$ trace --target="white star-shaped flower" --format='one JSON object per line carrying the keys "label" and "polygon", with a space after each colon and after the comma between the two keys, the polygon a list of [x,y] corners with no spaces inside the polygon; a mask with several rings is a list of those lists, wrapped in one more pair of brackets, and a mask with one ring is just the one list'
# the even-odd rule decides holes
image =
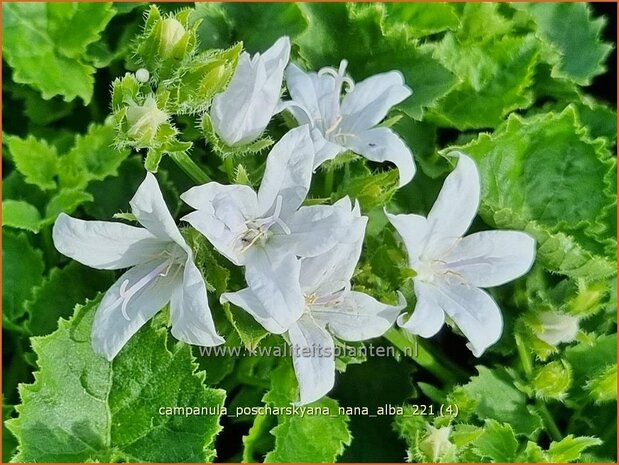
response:
{"label": "white star-shaped flower", "polygon": [[173,336],[187,343],[204,346],[218,345],[225,342],[216,332],[208,303],[205,283],[202,275],[194,263],[192,251],[183,238],[166,205],[154,176],[149,172],[130,202],[132,212],[143,228],[115,222],[78,220],[62,213],[53,226],[53,240],[56,247],[61,253],[91,268],[112,270],[129,268],[105,294],[96,312],[92,330],[92,343],[95,351],[112,361],[131,336],[169,302]]}
{"label": "white star-shaped flower", "polygon": [[246,51],[241,54],[236,70],[226,90],[214,97],[210,111],[210,115],[214,131],[228,146],[239,146],[251,143],[262,134],[272,117],[277,111],[282,85],[284,70],[288,63],[290,51],[290,42],[288,37],[281,37],[263,54],[256,53],[252,58]]}
{"label": "white star-shaped flower", "polygon": [[[314,168],[344,152],[350,150],[372,161],[379,162],[389,161],[395,164],[399,170],[400,186],[407,184],[413,177],[416,170],[412,154],[404,142],[388,127],[376,127],[386,116],[391,107],[401,102],[411,95],[411,89],[405,85],[402,74],[396,71],[392,71],[372,76],[356,84],[345,73],[347,63],[344,59],[338,69],[324,68],[317,73],[306,73],[291,62],[286,71],[286,82],[292,101],[282,103],[281,107],[290,111],[299,124],[310,124],[313,130],[312,135],[319,150],[314,163]],[[342,97],[342,88],[345,83],[348,87],[348,93]]]}
{"label": "white star-shaped flower", "polygon": [[248,284],[274,320],[285,327],[300,316],[303,298],[299,283],[300,264],[298,257],[309,257],[318,255],[332,248],[347,231],[350,212],[337,205],[301,206],[308,192],[312,175],[312,163],[315,152],[307,125],[288,131],[273,148],[268,156],[264,176],[258,193],[245,185],[224,185],[214,182],[193,188],[181,195],[182,200],[197,210],[183,218],[203,234],[217,250],[235,264],[245,266],[245,277]]}
{"label": "white star-shaped flower", "polygon": [[394,306],[383,304],[367,294],[351,290],[350,282],[361,253],[367,217],[360,217],[358,204],[351,212],[350,199],[344,198],[337,203],[351,215],[346,241],[340,243],[326,253],[302,260],[298,278],[303,292],[303,300],[298,308],[289,310],[298,317],[285,326],[271,317],[269,308],[263,305],[251,288],[222,295],[222,301],[228,301],[248,311],[269,331],[275,333],[287,333],[292,349],[293,362],[300,389],[300,405],[311,403],[328,393],[334,385],[335,373],[335,337],[347,341],[362,341],[382,335],[393,325],[400,311],[405,307],[406,303],[401,293],[399,305]]}
{"label": "white star-shaped flower", "polygon": [[524,275],[532,266],[535,256],[535,240],[527,234],[519,231],[484,231],[462,237],[471,224],[479,207],[480,195],[480,182],[478,170],[473,160],[464,154],[459,154],[458,166],[448,175],[435,203],[427,217],[411,214],[394,215],[388,214],[388,218],[402,238],[408,253],[410,266],[417,274],[413,281],[417,302],[414,312],[406,322],[402,315],[398,320],[399,325],[414,334],[424,337],[430,337],[440,331],[447,314],[471,343],[467,345],[477,358],[501,337],[503,323],[500,310],[491,296],[481,289],[500,285]]}

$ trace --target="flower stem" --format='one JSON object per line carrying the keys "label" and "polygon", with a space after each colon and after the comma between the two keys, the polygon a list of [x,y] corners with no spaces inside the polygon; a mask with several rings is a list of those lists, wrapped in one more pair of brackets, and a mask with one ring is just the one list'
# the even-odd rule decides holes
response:
{"label": "flower stem", "polygon": [[[552,416],[545,402],[541,399],[537,399],[535,404],[536,408],[542,419],[546,431],[554,441],[559,441],[563,439],[562,434]],[[524,372],[527,378],[531,378],[534,373],[533,363],[522,338],[519,332],[515,332],[515,340],[518,354]]]}
{"label": "flower stem", "polygon": [[521,363],[523,370],[527,377],[531,377],[533,373],[533,367],[531,359],[529,353],[528,353],[521,336],[517,331],[515,334],[515,339],[517,350]]}
{"label": "flower stem", "polygon": [[536,407],[538,412],[542,418],[543,423],[546,430],[554,442],[558,442],[562,440],[563,436],[546,405],[544,401],[539,398],[536,402]]}
{"label": "flower stem", "polygon": [[194,181],[199,184],[203,184],[212,181],[212,179],[192,160],[186,152],[171,152],[169,155],[180,168]]}
{"label": "flower stem", "polygon": [[235,177],[234,172],[234,166],[232,157],[228,157],[224,158],[224,167],[228,177],[229,182],[233,182]]}
{"label": "flower stem", "polygon": [[468,375],[458,367],[442,362],[435,356],[416,338],[412,340],[401,331],[393,327],[383,336],[390,342],[401,351],[412,359],[418,364],[430,372],[446,384],[451,385],[457,384],[460,380],[460,377],[468,378]]}
{"label": "flower stem", "polygon": [[327,169],[326,171],[324,183],[324,196],[326,197],[330,197],[332,193],[333,189],[334,179],[334,169],[332,165],[330,165]]}

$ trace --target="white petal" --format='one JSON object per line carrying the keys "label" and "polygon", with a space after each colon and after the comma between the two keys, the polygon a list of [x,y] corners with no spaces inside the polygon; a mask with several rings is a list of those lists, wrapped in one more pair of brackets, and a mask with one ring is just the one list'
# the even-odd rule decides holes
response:
{"label": "white petal", "polygon": [[[302,207],[289,218],[282,218],[289,229],[289,233],[282,231],[279,227],[274,227],[274,233],[269,240],[268,246],[293,253],[300,257],[313,257],[326,252],[331,249],[339,242],[346,239],[348,234],[351,233],[353,218],[349,209],[341,208],[337,206],[317,205]],[[364,218],[356,228],[359,233],[359,227],[363,229],[368,218]]]}
{"label": "white petal", "polygon": [[311,122],[311,126],[317,128],[324,134],[332,125],[339,115],[339,103],[340,99],[339,90],[335,90],[335,78],[330,75],[319,75],[315,72],[307,73],[291,63],[286,70],[286,84],[293,102],[304,110],[288,108],[300,124],[305,124]]}
{"label": "white petal", "polygon": [[275,258],[270,257],[262,247],[253,247],[247,251],[248,257],[245,272],[245,276],[248,286],[274,321],[282,328],[287,328],[301,316],[304,308],[305,300],[299,282],[300,263],[298,259],[289,253]]}
{"label": "white petal", "polygon": [[409,97],[412,93],[411,89],[404,84],[404,79],[401,73],[396,71],[393,71],[372,76],[356,84],[353,90],[343,97],[341,107],[341,113],[344,119],[342,124],[344,132],[358,133],[374,126],[383,120],[392,107]]}
{"label": "white petal", "polygon": [[350,281],[353,275],[361,254],[367,217],[357,217],[348,229],[347,235],[341,238],[340,241],[346,240],[346,242],[340,242],[336,246],[317,256],[302,259],[301,266],[300,282],[306,294],[328,295],[350,286]]}
{"label": "white petal", "polygon": [[459,154],[458,164],[453,172],[448,175],[435,203],[427,217],[430,229],[428,233],[428,248],[434,250],[434,258],[441,258],[443,254],[453,246],[454,242],[464,235],[471,224],[479,207],[480,195],[480,180],[478,171],[474,161],[469,157],[463,154]]}
{"label": "white petal", "polygon": [[92,342],[94,351],[104,356],[111,361],[134,334],[151,318],[168,303],[175,289],[181,285],[182,274],[179,266],[173,267],[165,277],[160,276],[149,283],[129,299],[126,308],[127,320],[123,314],[120,293],[124,280],[129,281],[125,288],[130,288],[162,264],[164,262],[151,262],[138,265],[124,273],[120,278],[105,294],[96,312],[92,330]]}
{"label": "white petal", "polygon": [[173,336],[179,340],[190,344],[202,346],[214,346],[224,343],[224,339],[217,334],[209,306],[207,296],[206,286],[203,277],[193,261],[192,257],[188,257],[184,269],[182,286],[177,287],[172,295],[170,304],[172,327],[171,332]]}
{"label": "white petal", "polygon": [[87,266],[100,269],[118,269],[127,268],[150,260],[164,250],[166,243],[157,238],[146,229],[135,227],[120,223],[97,221],[86,221],[73,218],[61,212],[54,225],[52,235],[55,247],[63,254]]}
{"label": "white petal", "polygon": [[294,325],[290,329],[288,333],[292,350],[294,370],[299,384],[300,398],[298,405],[308,404],[321,398],[331,390],[335,381],[335,350],[333,338],[325,329],[317,325],[309,318],[303,317]]}
{"label": "white petal", "polygon": [[337,337],[346,341],[361,341],[381,336],[394,324],[399,313],[406,305],[406,300],[402,294],[398,292],[399,302],[395,306],[384,304],[364,293],[353,291],[346,294],[338,305],[331,307],[311,306],[311,314],[316,320],[326,323],[330,331]]}
{"label": "white petal", "polygon": [[226,293],[222,294],[220,298],[221,303],[229,302],[236,306],[241,308],[253,316],[255,320],[263,326],[268,332],[275,334],[282,334],[288,330],[288,326],[281,326],[273,317],[269,311],[265,308],[263,304],[256,296],[250,288],[246,288],[239,291]]}
{"label": "white petal", "polygon": [[313,167],[314,170],[324,163],[325,161],[333,159],[339,154],[345,152],[346,148],[338,144],[328,141],[318,129],[315,128],[311,130],[311,135],[314,146],[315,152]]}
{"label": "white petal", "polygon": [[495,230],[475,233],[461,239],[450,253],[443,259],[446,267],[458,274],[475,286],[482,287],[488,287],[497,286],[518,278],[528,272],[533,264],[535,257],[535,240],[527,234],[519,231],[502,231]]}
{"label": "white petal", "polygon": [[408,253],[410,265],[414,268],[415,264],[419,261],[420,256],[424,250],[426,245],[429,226],[426,218],[420,215],[410,214],[403,214],[395,215],[385,212],[390,222],[401,237]]}
{"label": "white petal", "polygon": [[379,162],[383,162],[387,161],[395,164],[399,171],[399,186],[401,187],[411,181],[414,176],[416,169],[412,153],[406,145],[391,129],[383,127],[379,127],[360,132],[346,138],[346,146],[357,153],[372,161]]}
{"label": "white petal", "polygon": [[443,325],[445,320],[445,314],[439,304],[439,295],[438,291],[435,287],[417,279],[414,282],[414,286],[417,302],[411,316],[406,321],[404,314],[397,318],[398,325],[413,334],[426,338],[432,337],[439,332]]}
{"label": "white petal", "polygon": [[218,183],[213,182],[191,188],[180,196],[182,200],[198,210],[189,214],[182,218],[203,234],[213,245],[216,249],[234,263],[240,266],[244,261],[244,255],[240,253],[238,243],[242,234],[247,228],[245,223],[246,219],[256,217],[258,208],[257,195],[250,187],[241,185],[222,185]]}
{"label": "white petal", "polygon": [[309,127],[305,125],[291,130],[282,137],[274,146],[268,156],[264,174],[258,194],[258,202],[262,215],[272,213],[277,197],[282,196],[282,204],[280,216],[286,217],[298,208],[305,199],[310,186],[314,156],[314,147],[310,136]]}
{"label": "white petal", "polygon": [[247,53],[243,53],[240,58],[234,75],[225,91],[214,97],[210,114],[215,132],[227,144],[231,146],[248,144],[258,138],[265,129],[276,110],[279,100],[284,70],[288,62],[290,50],[290,40],[286,37],[282,37],[269,49],[261,56],[256,54],[251,60]]}
{"label": "white petal", "polygon": [[145,179],[139,187],[134,196],[130,201],[130,205],[133,213],[141,224],[152,233],[159,238],[173,241],[182,247],[186,249],[186,244],[164,200],[160,189],[155,177],[152,173],[148,172]]}
{"label": "white petal", "polygon": [[485,291],[453,280],[449,281],[441,279],[435,283],[438,291],[438,304],[451,318],[470,342],[467,346],[476,357],[480,357],[487,348],[499,340],[502,332],[503,322],[501,313],[496,303]]}

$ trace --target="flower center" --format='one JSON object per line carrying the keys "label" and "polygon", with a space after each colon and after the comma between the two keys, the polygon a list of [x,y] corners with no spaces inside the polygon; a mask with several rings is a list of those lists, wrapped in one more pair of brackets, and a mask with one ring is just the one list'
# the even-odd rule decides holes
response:
{"label": "flower center", "polygon": [[265,218],[255,219],[250,219],[245,222],[247,229],[241,234],[240,241],[241,248],[239,253],[243,253],[250,249],[253,245],[258,245],[262,247],[266,244],[269,236],[269,231],[272,226],[276,224],[280,226],[286,235],[291,233],[290,229],[280,217],[283,199],[280,194],[276,199],[275,209],[274,210],[273,215]]}
{"label": "flower center", "polygon": [[438,276],[455,278],[457,280],[466,283],[466,280],[456,271],[450,268],[448,263],[442,260],[436,260],[427,261],[422,259],[414,265],[414,270],[417,274],[416,277],[423,281],[432,282]]}
{"label": "flower center", "polygon": [[351,92],[354,88],[354,82],[350,77],[345,75],[347,64],[347,60],[342,60],[338,69],[330,67],[322,68],[318,73],[319,76],[328,75],[334,77],[334,85],[331,102],[331,113],[332,119],[324,122],[325,124],[324,132],[326,137],[336,142],[338,138],[342,136],[340,126],[342,121],[342,117],[340,111],[340,103],[343,86],[346,84],[346,93]]}
{"label": "flower center", "polygon": [[340,303],[344,294],[350,290],[350,285],[343,284],[341,288],[326,295],[320,296],[314,292],[308,295],[307,293],[305,296],[305,306],[306,312],[310,312],[310,307],[315,306],[325,306],[329,307],[334,306]]}

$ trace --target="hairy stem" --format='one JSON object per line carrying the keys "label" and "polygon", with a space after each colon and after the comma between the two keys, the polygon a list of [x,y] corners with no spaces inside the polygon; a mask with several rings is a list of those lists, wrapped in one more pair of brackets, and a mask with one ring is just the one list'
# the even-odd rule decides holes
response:
{"label": "hairy stem", "polygon": [[192,160],[186,152],[171,152],[170,156],[179,167],[194,181],[199,184],[203,184],[212,181],[212,179]]}
{"label": "hairy stem", "polygon": [[416,338],[412,340],[401,331],[393,327],[383,336],[397,348],[421,366],[430,372],[446,384],[451,385],[457,384],[463,378],[465,379],[469,377],[462,369],[444,361],[440,361],[438,357],[431,353],[425,345]]}

